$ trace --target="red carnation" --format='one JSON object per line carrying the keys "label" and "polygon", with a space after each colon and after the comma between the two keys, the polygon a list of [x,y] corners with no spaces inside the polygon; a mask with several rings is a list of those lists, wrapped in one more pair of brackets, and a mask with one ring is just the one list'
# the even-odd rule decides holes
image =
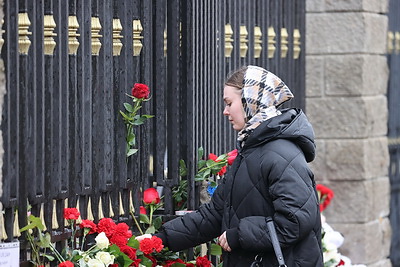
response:
{"label": "red carnation", "polygon": [[146,208],[144,206],[140,206],[140,214],[145,214],[146,216],[147,213]]}
{"label": "red carnation", "polygon": [[82,221],[79,226],[81,229],[84,228],[89,229],[88,235],[89,234],[91,234],[96,232],[96,228],[97,228],[95,223],[93,221],[89,220],[82,220]]}
{"label": "red carnation", "polygon": [[330,204],[331,200],[334,196],[334,191],[329,188],[321,184],[317,184],[316,186],[316,190],[320,193],[320,210],[321,212],[326,209],[326,207]]}
{"label": "red carnation", "polygon": [[153,252],[154,251],[160,252],[163,248],[162,240],[159,238],[155,236],[150,237],[152,238],[146,238],[141,241],[140,240],[139,249],[145,254],[149,254]]}
{"label": "red carnation", "polygon": [[74,267],[74,264],[70,261],[65,261],[63,262],[62,262],[57,266],[62,267]]}
{"label": "red carnation", "polygon": [[80,212],[75,208],[65,208],[64,211],[64,218],[68,220],[77,220],[79,218],[80,214]]}
{"label": "red carnation", "polygon": [[179,263],[184,264],[186,263],[182,260],[178,258],[179,259],[173,260],[167,260],[163,266],[165,267],[169,267],[176,263]]}
{"label": "red carnation", "polygon": [[133,96],[140,99],[141,98],[147,99],[149,95],[150,91],[148,86],[144,84],[139,83],[135,83],[133,88],[132,89],[132,96]]}
{"label": "red carnation", "polygon": [[232,165],[238,154],[238,150],[236,149],[234,150],[233,150],[227,153],[228,157],[228,165]]}
{"label": "red carnation", "polygon": [[103,232],[106,234],[107,238],[109,238],[113,235],[114,231],[114,230],[116,226],[115,222],[110,218],[102,218],[99,222],[97,226],[97,232],[99,233]]}
{"label": "red carnation", "polygon": [[149,188],[144,191],[143,202],[146,204],[158,204],[160,202],[160,198],[158,193],[156,189],[154,188]]}
{"label": "red carnation", "polygon": [[197,257],[196,260],[196,267],[211,267],[211,263],[208,259],[207,256],[202,256],[204,257]]}

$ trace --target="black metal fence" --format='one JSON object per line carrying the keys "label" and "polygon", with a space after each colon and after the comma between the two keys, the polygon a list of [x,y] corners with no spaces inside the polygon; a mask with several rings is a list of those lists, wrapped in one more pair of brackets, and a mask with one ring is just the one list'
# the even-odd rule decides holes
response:
{"label": "black metal fence", "polygon": [[400,69],[400,21],[399,17],[400,11],[400,1],[396,0],[389,0],[389,21],[388,44],[388,63],[390,70],[388,89],[388,104],[389,110],[388,133],[390,159],[389,174],[391,185],[390,218],[392,229],[391,255],[391,259],[393,267],[400,267],[400,190],[400,118],[398,114],[400,114],[400,79],[399,75]]}
{"label": "black metal fence", "polygon": [[[164,187],[164,214],[174,214],[171,190],[179,181],[179,160],[184,159],[188,165],[189,195],[188,209],[198,207],[198,191],[193,180],[197,148],[201,146],[209,153],[221,154],[233,149],[235,145],[235,134],[223,116],[222,86],[227,74],[243,65],[254,64],[267,68],[282,78],[297,96],[290,105],[304,108],[305,69],[304,65],[305,1],[277,0],[159,0],[155,1],[139,0],[84,0],[4,0],[4,13],[2,57],[5,65],[6,86],[1,125],[4,147],[3,170],[3,193],[1,200],[4,211],[5,231],[1,235],[4,242],[19,236],[17,229],[25,225],[29,205],[33,214],[43,217],[47,228],[55,237],[64,230],[63,206],[78,207],[83,218],[98,219],[104,216],[122,220],[129,220],[129,211],[133,205],[138,215],[142,189],[158,184]],[[139,152],[127,160],[125,154],[125,128],[119,112],[129,99],[126,95],[135,82],[148,84],[151,89],[151,100],[143,104],[142,113],[156,116],[136,129]],[[22,259],[27,256],[22,250]]]}

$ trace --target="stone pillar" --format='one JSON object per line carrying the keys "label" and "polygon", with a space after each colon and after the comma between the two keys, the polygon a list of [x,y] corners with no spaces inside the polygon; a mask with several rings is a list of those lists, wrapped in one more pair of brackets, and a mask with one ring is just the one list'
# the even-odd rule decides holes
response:
{"label": "stone pillar", "polygon": [[324,213],[329,224],[344,235],[345,240],[339,252],[350,258],[353,264],[365,264],[369,267],[391,266],[389,258],[390,238],[389,208],[390,186],[388,175],[389,157],[387,139],[387,120],[388,116],[386,95],[388,76],[388,69],[386,59],[386,45],[388,21],[387,14],[388,0],[306,0],[307,13],[306,18],[306,92],[307,114],[314,127],[317,141],[317,159],[312,165],[317,182],[334,189],[335,197]]}

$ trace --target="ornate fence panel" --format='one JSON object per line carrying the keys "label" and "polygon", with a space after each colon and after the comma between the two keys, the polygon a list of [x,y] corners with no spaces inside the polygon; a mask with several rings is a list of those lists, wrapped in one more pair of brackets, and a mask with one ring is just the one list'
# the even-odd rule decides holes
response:
{"label": "ornate fence panel", "polygon": [[391,255],[390,256],[393,267],[400,267],[400,190],[400,119],[398,114],[400,113],[400,78],[398,74],[400,71],[400,22],[399,18],[400,8],[400,1],[392,0],[389,3],[389,21],[388,44],[388,63],[390,71],[388,90],[388,105],[389,109],[388,132],[390,159],[389,174],[391,185],[390,218],[392,229]]}
{"label": "ornate fence panel", "polygon": [[[2,175],[3,179],[3,193],[2,197],[4,229],[0,228],[1,240],[10,241],[17,237],[22,243],[22,260],[26,259],[24,238],[17,229],[25,225],[28,210],[42,218],[55,241],[63,239],[68,234],[64,228],[63,207],[79,207],[83,218],[98,220],[104,216],[131,223],[129,212],[133,208],[138,215],[142,189],[158,185],[164,189],[164,214],[174,214],[172,190],[179,182],[179,160],[184,158],[188,168],[188,209],[194,209],[199,205],[198,186],[193,179],[197,160],[197,149],[202,146],[206,153],[222,154],[235,148],[235,134],[222,114],[223,108],[222,94],[223,82],[228,73],[243,65],[254,64],[267,68],[281,77],[293,91],[296,97],[290,105],[304,108],[304,40],[305,1],[275,0],[159,0],[155,1],[133,0],[46,0],[40,1],[16,0],[4,0],[4,13],[2,58],[5,66],[6,84],[1,125],[4,148]],[[126,159],[126,130],[119,111],[129,99],[131,88],[135,82],[148,84],[151,89],[151,100],[143,104],[141,113],[156,116],[136,129],[139,152]]]}

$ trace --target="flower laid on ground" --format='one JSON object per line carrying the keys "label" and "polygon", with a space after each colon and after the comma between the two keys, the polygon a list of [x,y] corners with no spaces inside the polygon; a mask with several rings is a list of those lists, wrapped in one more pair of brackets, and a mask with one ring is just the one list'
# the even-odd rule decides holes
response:
{"label": "flower laid on ground", "polygon": [[[343,244],[344,240],[342,234],[332,228],[325,220],[325,216],[321,214],[322,230],[322,244],[324,263],[324,267],[336,267],[340,266],[347,267],[365,267],[365,265],[352,265],[351,260],[347,257],[343,255],[339,252],[339,247]],[[324,211],[328,206],[334,196],[334,191],[328,187],[321,184],[317,184],[316,187],[318,194],[320,198],[320,212]]]}
{"label": "flower laid on ground", "polygon": [[143,102],[149,101],[150,90],[148,86],[144,84],[139,83],[135,83],[132,89],[131,95],[127,95],[133,100],[133,106],[129,103],[124,103],[125,112],[119,111],[123,118],[126,128],[126,141],[127,145],[126,152],[126,156],[128,157],[136,153],[139,150],[135,148],[136,144],[136,135],[134,131],[134,126],[142,125],[147,119],[154,117],[153,115],[146,115],[148,114],[139,115],[137,114],[140,109]]}

